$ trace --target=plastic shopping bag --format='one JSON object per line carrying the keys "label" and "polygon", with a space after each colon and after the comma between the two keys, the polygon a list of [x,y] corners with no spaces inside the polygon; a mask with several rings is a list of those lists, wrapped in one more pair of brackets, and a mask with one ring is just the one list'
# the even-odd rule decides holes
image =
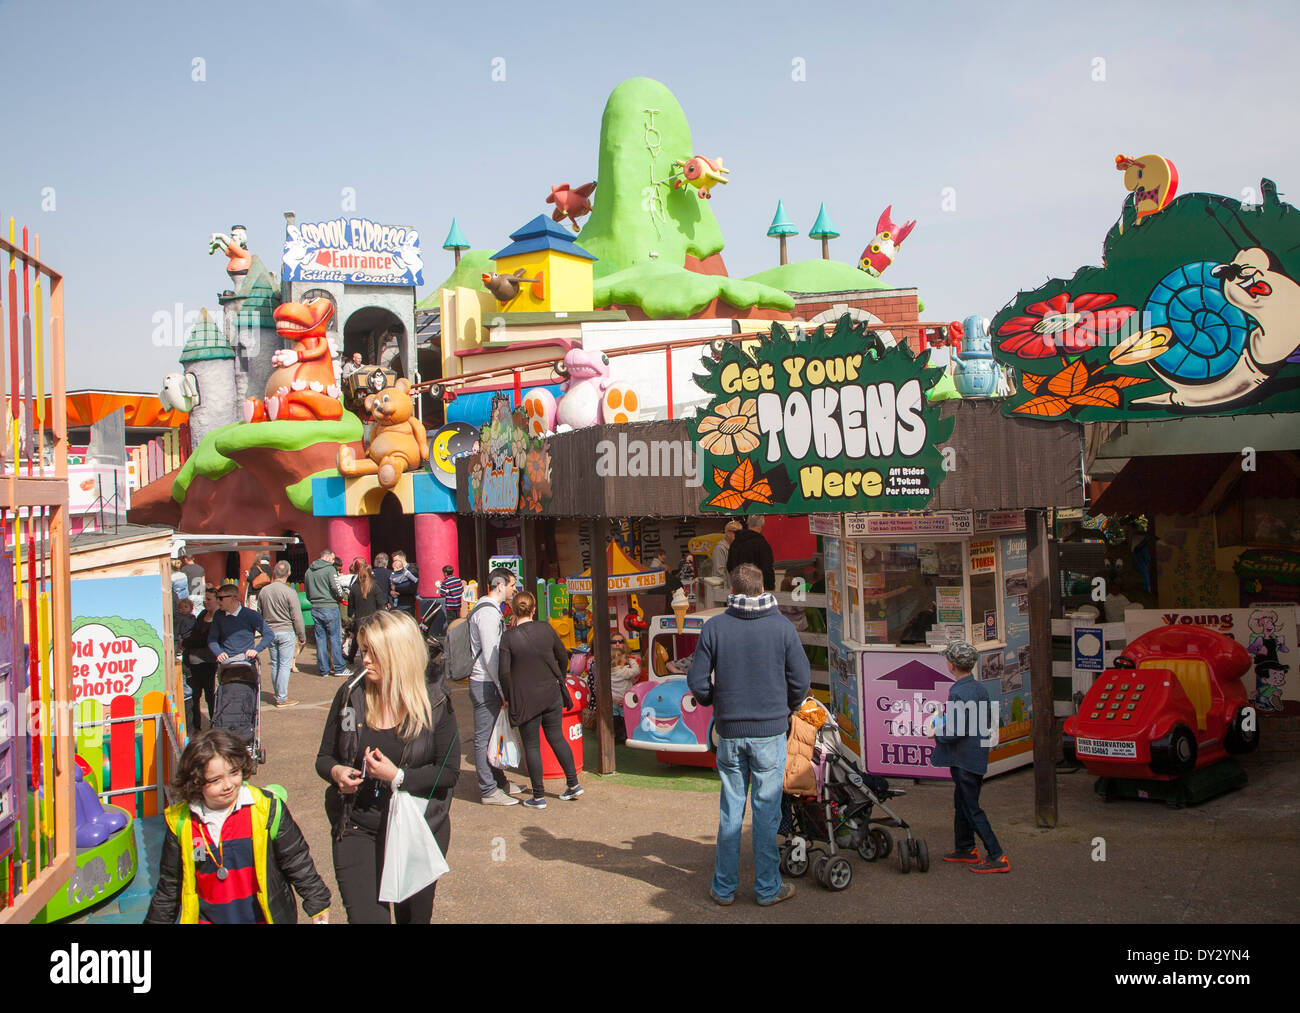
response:
{"label": "plastic shopping bag", "polygon": [[428,886],[450,869],[425,818],[426,801],[399,789],[393,793],[389,808],[383,870],[377,899],[382,903],[403,901]]}
{"label": "plastic shopping bag", "polygon": [[518,768],[521,760],[521,743],[517,731],[511,726],[507,710],[502,707],[495,724],[488,752],[488,758],[491,765],[497,769]]}

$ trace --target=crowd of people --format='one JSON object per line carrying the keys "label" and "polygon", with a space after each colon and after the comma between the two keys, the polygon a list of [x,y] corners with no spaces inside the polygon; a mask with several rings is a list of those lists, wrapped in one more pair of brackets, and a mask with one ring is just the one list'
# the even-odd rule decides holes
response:
{"label": "crowd of people", "polygon": [[[354,562],[343,580],[334,553],[325,549],[306,571],[305,590],[315,624],[320,674],[348,676],[332,697],[315,766],[326,787],[325,802],[336,882],[350,923],[430,923],[438,878],[435,871],[395,896],[386,857],[398,832],[403,856],[425,836],[446,865],[452,792],[460,776],[459,735],[451,698],[404,593],[413,594],[419,578],[401,552]],[[241,604],[237,584],[202,585],[202,608],[194,606],[195,583],[177,560],[177,640],[192,697],[192,736],[173,779],[179,801],[168,809],[160,880],[147,921],[165,923],[295,922],[294,890],[312,921],[326,922],[331,897],[283,800],[245,783],[251,767],[244,743],[223,729],[200,730],[199,700],[206,699],[210,720],[214,677],[220,665],[257,663],[259,652],[270,649],[276,706],[292,706],[287,677],[306,633],[288,562],[260,558],[247,575],[248,604]],[[752,808],[754,899],[763,907],[791,899],[796,888],[781,878],[778,838],[791,716],[808,699],[811,669],[797,630],[776,604],[772,555],[759,518],[746,527],[727,525],[713,566],[725,565],[730,593],[726,610],[704,622],[687,674],[688,689],[700,704],[712,707],[718,739],[719,818],[710,898],[721,907],[733,904],[739,888],[739,852],[747,798]],[[468,618],[468,688],[474,723],[473,760],[481,804],[546,809],[541,743],[544,736],[566,778],[559,800],[573,802],[584,794],[562,726],[562,714],[573,705],[565,684],[569,653],[553,626],[536,620],[537,602],[508,569],[497,568]],[[933,763],[953,768],[955,849],[943,858],[981,872],[1007,872],[1010,866],[978,801],[989,749],[978,737],[939,725]],[[946,649],[954,699],[987,700],[987,689],[972,677],[976,649],[962,642]],[[520,736],[530,785],[514,784],[492,755],[503,712]],[[637,671],[620,633],[611,634],[611,683],[619,702]],[[437,588],[457,613],[465,588],[448,565]],[[347,604],[353,642],[344,668],[339,605]],[[983,860],[974,847],[977,834],[987,849]],[[415,805],[410,822],[392,819]]]}
{"label": "crowd of people", "polygon": [[[219,670],[227,664],[248,663],[256,667],[259,654],[268,650],[276,708],[296,707],[300,701],[289,696],[290,678],[306,640],[306,622],[299,591],[289,583],[293,567],[285,559],[272,564],[269,555],[259,554],[244,576],[242,587],[231,579],[219,585],[210,583],[204,570],[187,550],[172,559],[173,622],[176,656],[182,662],[188,727],[193,732],[203,728],[203,706],[210,724]],[[327,548],[309,565],[303,577],[302,594],[308,604],[314,636],[318,671],[325,678],[357,675],[358,627],[364,620],[381,611],[397,610],[416,616],[419,574],[402,551],[376,554],[373,565],[355,558],[345,576],[337,555]],[[445,565],[435,589],[449,615],[459,615],[465,587],[452,565]]]}

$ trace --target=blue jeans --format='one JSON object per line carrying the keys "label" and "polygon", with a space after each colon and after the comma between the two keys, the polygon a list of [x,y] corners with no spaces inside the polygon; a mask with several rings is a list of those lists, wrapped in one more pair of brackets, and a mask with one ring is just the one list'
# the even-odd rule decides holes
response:
{"label": "blue jeans", "polygon": [[322,607],[318,608],[313,606],[312,613],[317,654],[318,669],[323,676],[344,672],[345,665],[342,653],[340,612],[337,607]]}
{"label": "blue jeans", "polygon": [[293,662],[297,640],[295,631],[273,632],[273,641],[270,647],[271,673],[275,698],[278,703],[287,699],[291,667]]}
{"label": "blue jeans", "polygon": [[740,847],[746,800],[752,780],[754,884],[756,898],[763,902],[775,897],[782,885],[779,867],[778,829],[781,817],[781,796],[786,755],[786,734],[760,738],[720,739],[717,754],[717,766],[721,781],[720,816],[712,890],[716,896],[725,900],[734,896],[739,884]]}
{"label": "blue jeans", "polygon": [[985,813],[979,805],[979,798],[984,777],[958,767],[951,767],[951,775],[954,786],[954,806],[955,810],[954,829],[955,847],[957,851],[969,851],[974,849],[974,841],[976,832],[985,846],[987,860],[994,860],[1002,856],[1002,850]]}
{"label": "blue jeans", "polygon": [[487,756],[495,723],[504,704],[494,682],[469,680],[469,692],[474,712],[474,759],[480,794],[484,796],[491,794],[498,788],[505,789],[508,782],[504,772],[492,766],[488,761]]}

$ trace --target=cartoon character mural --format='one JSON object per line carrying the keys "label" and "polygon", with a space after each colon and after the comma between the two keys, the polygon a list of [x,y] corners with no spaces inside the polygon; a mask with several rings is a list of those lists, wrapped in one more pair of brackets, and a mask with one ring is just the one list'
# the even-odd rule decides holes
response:
{"label": "cartoon character mural", "polygon": [[996,358],[1017,370],[1020,393],[1005,406],[1007,414],[1048,418],[1070,416],[1081,421],[1163,419],[1180,416],[1300,411],[1300,214],[1279,200],[1275,183],[1261,182],[1262,204],[1250,205],[1225,197],[1198,193],[1179,196],[1137,229],[1138,200],[1126,201],[1122,220],[1107,233],[1102,268],[1083,268],[1069,281],[1057,279],[1019,296],[993,319]]}
{"label": "cartoon character mural", "polygon": [[549,451],[544,442],[530,434],[528,421],[522,408],[511,410],[509,397],[501,394],[494,397],[490,421],[480,431],[476,448],[464,449],[469,437],[461,435],[459,456],[476,456],[470,470],[468,493],[469,510],[489,513],[530,514],[543,512],[549,504],[551,496]]}
{"label": "cartoon character mural", "polygon": [[331,300],[321,297],[306,303],[291,302],[280,304],[273,313],[278,334],[298,347],[278,350],[272,356],[273,370],[265,385],[265,401],[250,397],[244,403],[243,410],[245,423],[272,420],[337,420],[342,417],[343,407],[335,377],[332,357],[326,334],[326,327],[334,311]]}
{"label": "cartoon character mural", "polygon": [[916,220],[912,220],[900,228],[891,221],[892,204],[881,213],[877,223],[877,233],[861,255],[858,268],[874,277],[878,277],[894,260],[903,242],[910,234],[916,226]]}
{"label": "cartoon character mural", "polygon": [[564,359],[553,368],[564,380],[562,397],[558,400],[544,387],[527,391],[522,402],[528,418],[529,430],[534,436],[544,436],[554,431],[561,432],[602,424],[634,422],[639,418],[639,398],[633,386],[610,379],[609,357],[600,352],[574,348],[567,352]]}
{"label": "cartoon character mural", "polygon": [[658,677],[652,674],[647,680],[636,684],[626,694],[623,702],[625,723],[628,731],[628,745],[672,752],[699,752],[708,751],[713,721],[711,708],[700,705],[689,689],[685,676]]}
{"label": "cartoon character mural", "polygon": [[1277,611],[1264,609],[1253,612],[1249,620],[1249,628],[1254,635],[1247,648],[1249,653],[1255,657],[1254,668],[1256,679],[1255,703],[1263,711],[1284,711],[1283,688],[1290,667],[1281,663],[1278,653],[1289,653],[1289,649],[1278,628],[1279,617]]}
{"label": "cartoon character mural", "polygon": [[440,484],[452,490],[456,489],[456,462],[462,458],[470,457],[479,450],[479,431],[466,422],[451,422],[438,429],[430,440],[428,463],[429,469]]}

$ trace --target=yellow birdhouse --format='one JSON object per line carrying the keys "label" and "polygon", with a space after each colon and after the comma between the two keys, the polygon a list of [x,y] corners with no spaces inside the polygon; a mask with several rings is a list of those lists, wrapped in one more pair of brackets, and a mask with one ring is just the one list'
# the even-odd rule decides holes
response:
{"label": "yellow birdhouse", "polygon": [[547,217],[541,214],[511,235],[512,243],[492,256],[497,273],[484,276],[484,284],[497,300],[499,308],[505,312],[580,312],[593,310],[593,263],[596,258],[576,244],[572,234]]}

